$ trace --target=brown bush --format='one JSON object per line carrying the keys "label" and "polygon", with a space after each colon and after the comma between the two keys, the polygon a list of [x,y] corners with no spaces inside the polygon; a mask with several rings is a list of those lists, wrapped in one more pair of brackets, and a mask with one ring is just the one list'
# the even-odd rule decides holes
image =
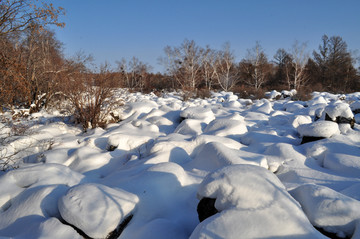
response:
{"label": "brown bush", "polygon": [[260,99],[264,98],[265,94],[265,90],[261,88],[256,90],[255,89],[254,87],[250,87],[242,85],[240,86],[238,86],[234,87],[233,92],[234,93],[238,95],[242,98],[255,99]]}

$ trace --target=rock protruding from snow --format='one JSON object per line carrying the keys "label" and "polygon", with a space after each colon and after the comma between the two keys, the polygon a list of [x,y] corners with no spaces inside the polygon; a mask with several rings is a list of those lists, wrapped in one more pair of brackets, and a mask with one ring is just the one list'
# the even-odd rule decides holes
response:
{"label": "rock protruding from snow", "polygon": [[330,104],[326,106],[324,111],[326,115],[325,114],[325,119],[339,123],[339,124],[344,123],[350,124],[352,128],[354,128],[355,118],[354,120],[354,115],[349,105],[345,103],[341,103],[337,102],[336,103]]}
{"label": "rock protruding from snow", "polygon": [[235,238],[288,238],[296,235],[296,238],[325,238],[318,232],[312,226],[296,201],[288,194],[283,185],[276,176],[267,170],[258,166],[246,165],[233,165],[216,171],[205,177],[198,190],[198,196],[200,199],[205,198],[215,199],[214,208],[220,212],[206,219],[197,226],[190,238],[228,238],[226,239]]}
{"label": "rock protruding from snow", "polygon": [[[305,143],[304,137],[305,138],[307,139],[312,138],[316,139],[329,138],[340,133],[339,127],[337,123],[330,121],[317,121],[310,124],[305,124],[298,126],[297,130],[301,137],[303,137],[303,142],[301,143]],[[315,141],[310,139],[309,141],[306,142]]]}
{"label": "rock protruding from snow", "polygon": [[94,238],[106,238],[110,232],[114,231],[127,217],[131,215],[135,207],[139,200],[137,196],[133,194],[120,189],[115,189],[99,184],[83,184],[72,188],[59,200],[58,205],[61,216],[68,223],[74,226],[84,232],[88,236]]}
{"label": "rock protruding from snow", "polygon": [[306,184],[296,188],[289,193],[300,203],[304,211],[313,225],[331,233],[335,233],[340,237],[344,237],[346,236],[351,237],[356,229],[359,230],[360,228],[355,228],[360,225],[355,223],[360,217],[360,202],[335,191],[327,187],[313,184]]}
{"label": "rock protruding from snow", "polygon": [[201,222],[209,217],[210,217],[218,213],[218,211],[215,207],[215,203],[216,199],[212,198],[209,198],[205,197],[200,200],[197,207],[197,211],[199,219],[200,223]]}
{"label": "rock protruding from snow", "polygon": [[272,92],[265,92],[265,97],[269,99],[273,99],[271,100],[278,98],[280,98],[281,94],[281,93],[275,90],[270,91]]}
{"label": "rock protruding from snow", "polygon": [[284,98],[290,98],[296,95],[297,93],[298,92],[294,89],[293,89],[289,91],[287,90],[282,90],[281,93],[281,97]]}

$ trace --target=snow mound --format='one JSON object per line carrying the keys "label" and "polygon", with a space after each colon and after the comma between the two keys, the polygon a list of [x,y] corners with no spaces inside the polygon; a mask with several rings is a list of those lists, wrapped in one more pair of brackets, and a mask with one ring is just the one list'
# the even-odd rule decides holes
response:
{"label": "snow mound", "polygon": [[147,142],[151,139],[151,137],[146,135],[134,135],[124,134],[118,133],[120,134],[113,134],[109,136],[107,149],[112,151],[116,148],[120,150],[127,150],[125,151],[131,150]]}
{"label": "snow mound", "polygon": [[284,107],[287,112],[289,112],[293,113],[301,110],[304,109],[304,106],[301,104],[297,102],[290,102],[286,104],[285,103]]}
{"label": "snow mound", "polygon": [[39,227],[34,227],[30,232],[28,231],[19,236],[19,238],[36,239],[52,239],[56,238],[67,239],[83,239],[83,237],[76,232],[73,228],[67,225],[62,224],[57,218],[53,217],[50,218],[40,223]]}
{"label": "snow mound", "polygon": [[234,207],[246,210],[255,210],[271,204],[276,196],[282,192],[278,189],[286,190],[285,189],[281,182],[271,173],[265,169],[257,166],[247,165],[235,165],[222,168],[208,175],[201,183],[198,190],[198,198],[208,197],[209,198],[216,198],[215,206],[218,211],[220,211]]}
{"label": "snow mound", "polygon": [[58,205],[60,213],[63,219],[70,224],[83,231],[87,235],[94,238],[104,238],[118,226],[126,217],[130,216],[139,200],[137,196],[133,194],[120,189],[115,189],[99,184],[83,184],[72,188],[59,200]]}
{"label": "snow mound", "polygon": [[250,164],[265,167],[263,168],[268,168],[268,164],[266,158],[262,156],[258,155],[257,157],[253,155],[250,157],[243,157],[239,151],[235,149],[232,149],[219,142],[210,142],[201,146],[196,150],[196,155],[192,161],[187,165],[195,168],[208,171],[212,171],[217,169],[223,167],[235,164]]}
{"label": "snow mound", "polygon": [[310,124],[312,121],[311,117],[306,115],[296,115],[298,116],[294,116],[293,119],[290,120],[291,125],[295,128],[296,128],[301,125],[306,124]]}
{"label": "snow mound", "polygon": [[281,94],[281,93],[275,90],[270,91],[272,92],[265,92],[265,97],[269,99],[274,99],[282,95]]}
{"label": "snow mound", "polygon": [[355,115],[355,122],[358,124],[360,124],[360,113],[359,113]]}
{"label": "snow mound", "polygon": [[308,105],[312,105],[323,104],[328,104],[328,102],[323,96],[319,95],[318,95],[316,96],[312,99],[312,100],[308,102]]}
{"label": "snow mound", "polygon": [[304,124],[297,127],[298,132],[301,136],[320,137],[329,138],[335,135],[340,133],[339,127],[337,123],[329,121],[317,121],[310,124]]}
{"label": "snow mound", "polygon": [[239,117],[233,117],[220,119],[216,119],[210,122],[204,130],[204,133],[213,135],[218,136],[239,135],[243,134],[247,132],[247,128],[243,117],[239,115],[237,116]]}
{"label": "snow mound", "polygon": [[323,166],[334,171],[343,173],[348,176],[356,177],[360,177],[360,159],[359,161],[360,149],[358,155],[352,155],[340,153],[327,153],[323,161]]}
{"label": "snow mound", "polygon": [[198,189],[198,198],[215,198],[215,208],[220,212],[206,219],[197,226],[190,238],[214,238],[218,239],[223,238],[277,238],[281,237],[288,238],[292,237],[296,234],[296,238],[326,238],[314,229],[296,202],[286,191],[283,185],[275,175],[265,169],[257,166],[247,165],[235,165],[220,169],[206,176]]}
{"label": "snow mound", "polygon": [[289,193],[300,203],[304,211],[313,225],[322,228],[326,231],[337,234],[339,237],[352,236],[356,228],[356,222],[360,217],[360,202],[352,198],[348,197],[329,188],[323,186],[311,184],[306,184],[296,188]]}
{"label": "snow mound", "polygon": [[203,106],[200,106],[196,107],[188,107],[180,113],[180,117],[184,118],[185,119],[191,119],[204,120],[205,122],[209,122],[215,119],[215,118],[214,114],[210,108],[202,107]]}
{"label": "snow mound", "polygon": [[351,110],[354,112],[360,113],[360,101],[357,101],[353,102],[350,106]]}
{"label": "snow mound", "polygon": [[347,103],[343,103],[335,102],[336,103],[329,104],[329,105],[325,107],[325,113],[334,121],[336,121],[336,118],[340,116],[341,117],[348,119],[350,119],[354,117],[353,113],[350,107]]}
{"label": "snow mound", "polygon": [[253,106],[251,110],[255,112],[257,112],[265,114],[271,114],[269,113],[273,110],[272,105],[270,101],[266,99],[262,99],[264,100],[260,100],[254,105]]}
{"label": "snow mound", "polygon": [[7,174],[0,178],[0,184],[2,185],[0,188],[0,207],[4,206],[9,200],[16,196],[20,193],[28,188],[41,186],[48,185],[54,185],[61,184],[70,186],[74,186],[83,180],[84,176],[62,165],[54,164],[42,164],[38,165],[22,168],[8,172]]}
{"label": "snow mound", "polygon": [[0,214],[0,235],[4,235],[11,237],[18,234],[20,232],[25,234],[25,239],[27,235],[32,235],[33,231],[32,229],[36,229],[40,224],[45,222],[49,218],[53,217],[60,218],[60,215],[57,207],[57,203],[60,197],[65,193],[68,188],[64,185],[53,185],[51,186],[40,186],[29,188],[25,190],[15,197],[8,201],[6,207],[2,207],[2,210]]}
{"label": "snow mound", "polygon": [[202,134],[204,129],[205,129],[206,125],[203,120],[195,119],[186,119],[182,121],[175,130],[174,132],[179,134],[188,135],[194,135],[194,136]]}
{"label": "snow mound", "polygon": [[282,98],[287,98],[295,96],[297,93],[298,92],[294,89],[293,89],[289,91],[287,90],[282,90],[281,93]]}

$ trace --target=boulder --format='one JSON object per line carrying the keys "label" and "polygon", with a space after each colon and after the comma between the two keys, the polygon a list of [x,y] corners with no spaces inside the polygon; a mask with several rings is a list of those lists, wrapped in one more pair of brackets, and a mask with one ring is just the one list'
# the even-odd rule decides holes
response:
{"label": "boulder", "polygon": [[58,207],[62,218],[70,225],[77,229],[80,233],[92,238],[106,238],[112,235],[119,235],[120,229],[125,227],[123,225],[128,223],[139,200],[137,196],[133,194],[120,189],[115,189],[99,184],[88,183],[90,184],[82,184],[69,189],[69,191],[58,201]]}

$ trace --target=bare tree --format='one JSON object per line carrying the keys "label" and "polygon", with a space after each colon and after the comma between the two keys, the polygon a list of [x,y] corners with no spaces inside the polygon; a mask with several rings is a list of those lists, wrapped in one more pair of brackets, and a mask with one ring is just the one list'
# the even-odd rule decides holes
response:
{"label": "bare tree", "polygon": [[206,49],[207,54],[203,62],[202,69],[202,74],[205,87],[209,90],[211,90],[212,87],[216,78],[216,66],[217,56],[218,52],[214,50],[209,48],[209,46],[207,46]]}
{"label": "bare tree", "polygon": [[[30,106],[32,102],[39,108],[39,97],[42,97],[46,91],[53,89],[52,85],[54,77],[54,68],[58,66],[62,57],[53,33],[45,29],[47,25],[52,24],[62,27],[65,24],[59,21],[59,17],[65,13],[61,7],[57,8],[52,5],[39,0],[0,0],[0,79],[0,104],[11,107],[15,105],[25,105]],[[51,94],[45,94],[47,98]]]}
{"label": "bare tree", "polygon": [[167,71],[180,85],[183,89],[187,88],[194,91],[200,82],[200,75],[202,67],[208,53],[207,49],[204,49],[196,45],[194,41],[185,39],[180,47],[173,47],[167,46],[164,50],[167,57],[162,59],[162,64],[165,65]]}
{"label": "bare tree", "polygon": [[30,96],[29,100],[33,105],[33,109],[38,110],[43,106],[46,106],[60,82],[60,78],[59,77],[60,73],[66,70],[64,66],[64,60],[61,51],[62,44],[55,39],[54,33],[45,29],[41,31],[37,30],[37,28],[31,28],[26,31],[26,37],[22,44],[22,48],[21,59],[27,64],[24,73],[20,74],[24,81],[28,82],[30,85]]}
{"label": "bare tree", "polygon": [[44,1],[32,0],[0,0],[0,36],[8,34],[13,32],[26,30],[27,29],[35,24],[43,27],[50,24],[54,24],[58,26],[62,27],[66,24],[59,22],[59,16],[64,15],[64,9],[60,7],[56,8],[51,4],[45,3]]}
{"label": "bare tree", "polygon": [[254,87],[256,91],[269,79],[269,74],[271,71],[272,66],[268,61],[266,56],[259,42],[257,42],[254,48],[248,50],[247,55],[245,59],[241,61],[240,66],[241,76],[243,81],[247,84]]}
{"label": "bare tree", "polygon": [[237,81],[237,73],[234,62],[235,58],[234,54],[233,53],[230,48],[230,44],[229,43],[225,43],[223,50],[219,51],[218,52],[216,58],[214,69],[215,69],[215,75],[217,79],[217,81],[219,85],[223,90],[227,91],[234,87],[236,85]]}
{"label": "bare tree", "polygon": [[151,68],[150,66],[145,63],[141,62],[138,58],[134,57],[132,57],[130,61],[125,60],[124,57],[121,61],[117,61],[117,69],[121,74],[124,79],[125,83],[125,86],[130,89],[133,89],[138,88],[142,91],[144,87],[145,83],[145,79],[147,75]]}
{"label": "bare tree", "polygon": [[290,89],[294,89],[299,90],[300,87],[304,85],[308,78],[307,76],[306,67],[309,58],[309,54],[306,51],[306,47],[307,47],[306,43],[301,43],[301,44],[297,41],[296,40],[290,51],[290,55],[292,60],[290,61],[291,67],[291,68],[287,67],[286,69],[287,81],[289,88]]}

